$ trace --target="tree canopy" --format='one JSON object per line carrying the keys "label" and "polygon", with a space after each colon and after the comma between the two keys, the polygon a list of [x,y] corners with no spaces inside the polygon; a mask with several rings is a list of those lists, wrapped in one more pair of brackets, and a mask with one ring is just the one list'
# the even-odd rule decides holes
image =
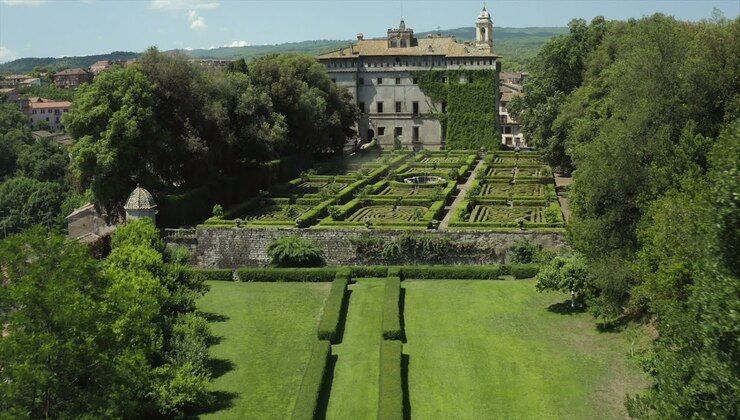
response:
{"label": "tree canopy", "polygon": [[353,129],[358,113],[348,93],[331,82],[324,68],[313,58],[302,56],[267,56],[254,61],[246,72],[205,69],[189,63],[184,55],[161,53],[152,48],[144,54],[135,66],[104,71],[92,84],[80,88],[71,112],[65,118],[65,125],[76,140],[72,152],[72,170],[81,188],[90,188],[99,204],[111,213],[119,212],[126,196],[138,183],[154,191],[169,188],[196,188],[239,175],[245,165],[295,153],[322,153],[339,151]]}
{"label": "tree canopy", "polygon": [[[659,14],[638,20],[604,22],[598,18],[585,28],[582,21],[571,25],[571,34],[552,39],[538,55],[523,97],[513,105],[526,134],[545,151],[552,164],[575,172],[570,194],[572,217],[567,237],[583,258],[588,271],[583,288],[590,310],[604,321],[617,323],[626,319],[652,319],[659,333],[646,367],[655,377],[655,385],[646,395],[630,398],[629,407],[632,415],[666,417],[738,417],[737,399],[740,394],[738,328],[734,316],[740,309],[738,273],[738,208],[740,117],[740,19],[728,20],[717,14],[710,20],[688,24]],[[562,266],[544,274],[542,286],[556,289],[565,275]]]}

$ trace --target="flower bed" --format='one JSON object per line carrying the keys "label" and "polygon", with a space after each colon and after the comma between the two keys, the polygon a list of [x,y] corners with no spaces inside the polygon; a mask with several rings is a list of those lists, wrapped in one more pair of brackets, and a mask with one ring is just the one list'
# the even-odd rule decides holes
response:
{"label": "flower bed", "polygon": [[340,207],[334,207],[329,210],[330,216],[320,222],[319,227],[333,226],[352,227],[381,228],[387,227],[400,228],[425,229],[432,226],[434,220],[438,220],[444,212],[444,200],[435,201],[428,199],[404,199],[398,198],[394,200],[371,198],[366,199],[355,199]]}

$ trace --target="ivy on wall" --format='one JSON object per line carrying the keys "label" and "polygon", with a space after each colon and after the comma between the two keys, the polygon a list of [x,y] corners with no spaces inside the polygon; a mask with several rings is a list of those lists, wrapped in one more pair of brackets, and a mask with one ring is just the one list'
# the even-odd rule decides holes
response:
{"label": "ivy on wall", "polygon": [[[497,117],[496,96],[498,89],[498,76],[494,70],[433,70],[415,72],[419,88],[432,100],[431,109],[433,109],[432,115],[440,120],[448,149],[476,149],[482,147],[490,149],[496,149],[500,147],[500,139],[499,124]],[[446,102],[446,108],[444,113],[438,106],[441,102]]]}

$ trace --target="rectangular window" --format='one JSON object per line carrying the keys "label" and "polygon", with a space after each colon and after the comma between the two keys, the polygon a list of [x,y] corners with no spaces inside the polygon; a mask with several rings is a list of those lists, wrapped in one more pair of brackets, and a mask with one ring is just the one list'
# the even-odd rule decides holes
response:
{"label": "rectangular window", "polygon": [[413,141],[418,141],[419,139],[419,128],[420,127],[416,126],[414,127],[413,128]]}
{"label": "rectangular window", "polygon": [[358,80],[358,84],[360,85],[364,85],[364,78],[359,78]]}
{"label": "rectangular window", "polygon": [[383,113],[383,102],[377,102],[377,113]]}
{"label": "rectangular window", "polygon": [[403,131],[402,127],[395,127],[394,132],[394,136],[397,137],[401,137],[403,133]]}
{"label": "rectangular window", "polygon": [[378,133],[379,137],[380,135],[384,135],[385,133],[385,127],[378,127]]}
{"label": "rectangular window", "polygon": [[383,83],[383,79],[381,78],[377,78],[377,84],[380,85]]}
{"label": "rectangular window", "polygon": [[418,84],[418,78],[414,77],[413,79],[412,77],[412,82],[414,85]]}
{"label": "rectangular window", "polygon": [[413,115],[418,115],[419,113],[419,102],[415,101],[412,103],[412,107]]}
{"label": "rectangular window", "polygon": [[363,102],[359,102],[358,106],[361,113],[365,113],[365,103]]}
{"label": "rectangular window", "polygon": [[505,126],[504,129],[504,133],[507,134],[511,134],[511,126]]}
{"label": "rectangular window", "polygon": [[395,80],[395,84],[398,85],[402,84],[401,83],[401,78],[396,78]]}
{"label": "rectangular window", "polygon": [[402,105],[402,103],[398,101],[396,102],[395,103],[395,112],[398,113],[403,112],[401,111]]}

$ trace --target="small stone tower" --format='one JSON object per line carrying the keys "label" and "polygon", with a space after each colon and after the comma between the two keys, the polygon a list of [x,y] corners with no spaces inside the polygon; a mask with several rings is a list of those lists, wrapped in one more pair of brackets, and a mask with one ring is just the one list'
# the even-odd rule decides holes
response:
{"label": "small stone tower", "polygon": [[156,223],[155,219],[157,211],[157,207],[150,192],[143,188],[137,186],[130,195],[124,207],[127,222],[142,218],[149,218]]}
{"label": "small stone tower", "polygon": [[476,47],[493,51],[493,23],[489,13],[484,6],[478,17],[476,23]]}

